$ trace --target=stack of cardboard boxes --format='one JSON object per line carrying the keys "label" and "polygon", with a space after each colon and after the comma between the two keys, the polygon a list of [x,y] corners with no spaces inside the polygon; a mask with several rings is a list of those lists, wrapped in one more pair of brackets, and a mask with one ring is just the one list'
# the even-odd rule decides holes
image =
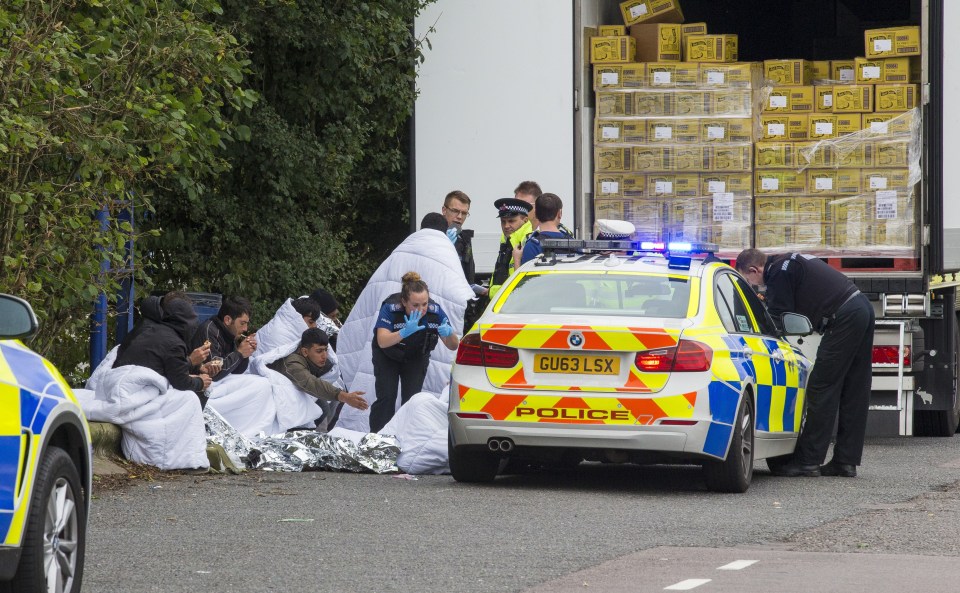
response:
{"label": "stack of cardboard boxes", "polygon": [[708,35],[705,23],[682,24],[682,13],[675,0],[634,0],[620,4],[630,31],[621,26],[604,27],[591,43],[597,113],[595,128],[595,217],[629,220],[637,227],[636,239],[706,241],[718,243],[723,254],[733,256],[751,241],[753,167],[752,160],[756,126],[754,105],[756,92],[762,87],[762,72],[759,64],[737,62],[737,39],[735,35]]}
{"label": "stack of cardboard boxes", "polygon": [[866,57],[847,61],[813,62],[802,60],[769,60],[764,63],[765,78],[772,86],[764,98],[760,124],[760,138],[755,149],[755,247],[769,251],[798,250],[821,255],[912,255],[916,248],[914,187],[919,180],[919,119],[918,100],[919,30],[915,27],[866,31]]}

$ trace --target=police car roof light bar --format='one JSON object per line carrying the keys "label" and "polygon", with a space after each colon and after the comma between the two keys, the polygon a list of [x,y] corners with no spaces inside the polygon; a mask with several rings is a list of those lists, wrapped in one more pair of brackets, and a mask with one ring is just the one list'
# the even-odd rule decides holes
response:
{"label": "police car roof light bar", "polygon": [[718,252],[718,245],[711,243],[674,242],[635,241],[619,240],[596,240],[553,238],[546,238],[541,240],[544,252],[559,253],[586,253],[604,251],[618,251],[669,254],[673,253],[696,254],[709,254]]}

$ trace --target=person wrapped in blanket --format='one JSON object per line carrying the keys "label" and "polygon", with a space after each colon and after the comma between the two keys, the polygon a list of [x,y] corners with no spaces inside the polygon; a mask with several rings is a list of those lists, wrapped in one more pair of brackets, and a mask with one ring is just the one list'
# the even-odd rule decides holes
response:
{"label": "person wrapped in blanket", "polygon": [[342,402],[361,411],[367,409],[368,404],[363,397],[364,392],[360,391],[348,392],[320,378],[331,370],[332,364],[328,359],[329,338],[325,332],[319,328],[313,327],[303,332],[299,346],[296,351],[268,365],[269,368],[278,372],[288,378],[296,388],[320,400]]}

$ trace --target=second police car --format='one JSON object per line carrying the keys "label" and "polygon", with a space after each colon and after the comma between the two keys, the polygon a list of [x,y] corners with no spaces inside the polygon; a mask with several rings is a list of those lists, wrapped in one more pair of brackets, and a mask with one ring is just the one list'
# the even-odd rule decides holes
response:
{"label": "second police car", "polygon": [[800,315],[786,314],[778,331],[755,292],[735,270],[713,258],[711,264],[691,254],[698,246],[597,241],[557,240],[544,256],[521,267],[496,296],[476,325],[462,340],[452,372],[449,445],[451,472],[458,481],[488,481],[494,479],[504,458],[524,458],[557,463],[576,463],[582,460],[701,464],[709,490],[743,493],[749,486],[756,458],[775,466],[793,451],[802,420],[805,387],[812,363],[783,336],[810,334],[810,322]]}

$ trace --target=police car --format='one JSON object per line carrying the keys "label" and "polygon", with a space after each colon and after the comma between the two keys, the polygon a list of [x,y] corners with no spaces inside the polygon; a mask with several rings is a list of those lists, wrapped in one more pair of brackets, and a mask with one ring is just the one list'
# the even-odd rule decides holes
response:
{"label": "police car", "polygon": [[16,297],[0,295],[0,589],[22,592],[56,591],[69,593],[79,591],[81,585],[92,476],[92,455],[89,429],[83,414],[69,387],[55,367],[17,340],[33,334],[37,328],[37,321],[29,305]]}
{"label": "police car", "polygon": [[783,336],[810,334],[811,324],[803,315],[784,314],[779,332],[751,287],[735,270],[707,254],[716,247],[705,245],[568,240],[545,240],[545,254],[517,270],[460,345],[452,372],[449,417],[449,457],[451,472],[458,482],[493,481],[504,459],[523,458],[544,462],[577,463],[581,460],[700,464],[709,490],[742,493],[750,484],[755,459],[766,459],[771,467],[782,464],[795,447],[804,409],[804,392],[812,363]]}

